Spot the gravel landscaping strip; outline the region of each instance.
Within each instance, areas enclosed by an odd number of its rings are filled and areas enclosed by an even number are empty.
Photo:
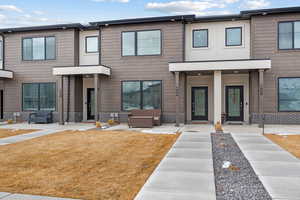
[[[215,180],[217,200],[259,200],[272,200],[272,199],[255,173],[250,164],[230,134],[226,134],[212,133],[211,135],[212,143],[213,159]],[[228,161],[232,164],[227,168],[223,168],[223,164]]]

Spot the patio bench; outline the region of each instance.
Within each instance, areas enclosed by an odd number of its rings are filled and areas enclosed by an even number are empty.
[[[151,110],[132,110],[130,114],[128,116],[128,125],[129,127],[144,128],[152,128],[154,125],[157,126],[161,125],[161,111],[158,109],[153,109]]]
[[[33,122],[36,123],[53,123],[53,116],[52,111],[36,111],[38,112],[30,113],[29,115],[28,122],[29,124]]]

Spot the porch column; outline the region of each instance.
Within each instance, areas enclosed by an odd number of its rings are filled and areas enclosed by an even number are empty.
[[[259,127],[262,127],[263,126],[263,122],[264,108],[264,70],[259,70],[259,119],[260,117],[259,122]]]
[[[94,96],[95,100],[94,98],[95,106],[94,104],[95,108],[94,106],[95,116],[95,120],[96,122],[99,121],[99,101],[98,103],[99,99],[99,74],[94,74]]]
[[[218,121],[219,122],[221,123],[221,119],[222,101],[222,84],[221,80],[222,76],[221,75],[221,71],[214,71],[214,123],[215,125]]]
[[[179,80],[180,72],[175,72],[175,81],[176,97],[176,126],[179,127],[180,123],[180,115],[179,117],[180,111],[180,102],[179,89],[180,85],[179,84]]]
[[[64,96],[63,91],[64,91],[63,89],[64,85],[63,87],[64,81],[64,77],[63,75],[59,77],[59,104],[58,108],[59,116],[59,123],[60,125],[64,125],[65,124],[64,119],[64,101],[63,94]]]

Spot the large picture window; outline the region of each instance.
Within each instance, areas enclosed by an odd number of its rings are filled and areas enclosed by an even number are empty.
[[[198,30],[193,30],[193,48],[199,48],[208,47],[208,29],[202,29]]]
[[[278,81],[278,101],[279,111],[300,111],[300,78],[279,78]]]
[[[22,42],[22,50],[23,60],[29,61],[34,60],[51,60],[55,59],[56,53],[56,44],[55,37],[51,36],[49,37],[44,37],[28,38],[24,38]]]
[[[56,107],[56,87],[55,83],[24,83],[23,86],[23,110],[26,111],[35,111],[39,110],[50,111],[54,111]]]
[[[225,36],[226,40],[225,42],[226,46],[241,46],[242,44],[242,27],[233,27],[229,28],[226,28],[225,32]]]
[[[161,81],[123,81],[122,84],[122,110],[129,111],[135,109],[161,109],[162,83]]]
[[[280,22],[278,25],[278,45],[279,49],[299,49],[300,47],[300,21],[297,21],[293,22]]]
[[[122,56],[136,56],[155,55],[160,55],[161,53],[161,31],[159,30],[147,30],[145,31],[141,31],[123,32],[122,35]]]

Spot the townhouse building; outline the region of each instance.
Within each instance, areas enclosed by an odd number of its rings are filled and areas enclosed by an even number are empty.
[[[125,122],[131,109],[162,109],[163,122],[190,123],[215,123],[222,121],[236,123],[261,123],[263,120],[268,123],[300,123],[300,74],[299,70],[300,20],[300,7],[284,8],[244,11],[236,15],[197,17],[193,15],[187,15],[92,22],[88,25],[74,24],[67,24],[48,26],[1,29],[0,56],[1,63],[0,78],[1,119],[10,119],[17,115],[26,120],[29,113],[39,110],[52,110],[55,120],[62,124],[66,121],[105,121],[113,117]]]

